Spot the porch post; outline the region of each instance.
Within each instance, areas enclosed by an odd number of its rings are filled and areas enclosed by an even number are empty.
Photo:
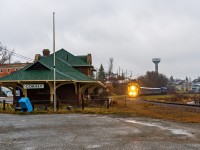
[[[27,97],[27,89],[23,89],[23,93],[24,97]]]
[[[77,85],[78,97],[79,104],[83,103],[82,102],[82,94],[81,90],[80,85],[78,82]]]
[[[53,83],[49,82],[46,83],[49,85],[50,91],[50,103],[53,104],[54,100],[54,92]]]
[[[54,103],[53,102],[54,95],[51,91],[50,96],[50,103]]]

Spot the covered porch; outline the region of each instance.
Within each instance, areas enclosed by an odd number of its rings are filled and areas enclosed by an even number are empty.
[[[27,97],[35,104],[53,104],[54,100],[54,86],[53,81],[24,81],[10,82],[6,81],[8,82],[0,82],[0,86],[8,87],[11,91],[12,89],[13,97],[13,103],[16,104],[18,100],[22,97]],[[80,105],[82,101],[82,98],[88,98],[89,101],[91,99],[91,95],[98,95],[99,93],[98,94],[99,89],[103,89],[104,85],[100,82],[96,81],[88,82],[68,81],[57,81],[56,84],[56,100],[60,103],[68,103]]]

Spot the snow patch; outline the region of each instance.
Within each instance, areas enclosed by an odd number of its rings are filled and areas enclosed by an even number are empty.
[[[173,134],[179,135],[183,135],[192,136],[192,134],[184,130],[180,129],[172,129],[165,127],[159,125],[154,123],[149,123],[143,122],[132,120],[125,120],[125,122],[134,123],[134,124],[138,124],[146,126],[157,127],[163,130],[168,130]]]

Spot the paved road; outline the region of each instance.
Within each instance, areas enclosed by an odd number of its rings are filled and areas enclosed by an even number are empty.
[[[177,150],[200,150],[200,124],[178,123],[138,117],[127,118],[112,116],[91,115],[85,114],[69,114],[37,115],[16,115],[0,114],[0,150],[61,150],[66,149],[71,150],[99,149],[106,150],[110,149],[117,150],[160,150],[164,149]]]

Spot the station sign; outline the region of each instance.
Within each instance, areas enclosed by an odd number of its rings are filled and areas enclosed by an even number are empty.
[[[40,89],[44,88],[44,84],[24,84],[23,87],[25,89]]]

